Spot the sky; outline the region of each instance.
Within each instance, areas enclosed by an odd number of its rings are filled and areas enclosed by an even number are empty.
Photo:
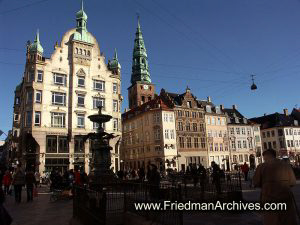
[[[243,115],[249,118],[282,111],[286,107],[290,111],[295,107],[300,107],[299,87],[300,83],[300,0],[187,0],[183,1],[175,0],[84,0],[84,9],[88,16],[87,29],[95,36],[99,43],[101,52],[105,54],[107,60],[113,57],[114,48],[118,50],[118,55],[122,68],[122,94],[124,98],[122,105],[123,110],[128,107],[127,92],[130,82],[132,54],[138,14],[140,15],[140,21],[148,56],[151,78],[156,87],[157,94],[163,88],[170,92],[183,93],[188,85],[193,94],[199,99],[206,99],[209,95],[215,105],[222,104],[229,109],[234,103]],[[56,41],[60,42],[64,33],[75,26],[75,14],[80,8],[80,0],[0,0],[0,129],[7,133],[12,126],[14,90],[17,84],[21,81],[24,71],[26,42],[33,39],[38,28],[40,32],[40,39],[46,57],[50,56]],[[251,91],[251,73],[255,75],[255,82],[258,87],[257,91]],[[1,140],[6,136],[2,135]]]

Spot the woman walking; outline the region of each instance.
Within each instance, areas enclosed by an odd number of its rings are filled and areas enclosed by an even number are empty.
[[[15,199],[16,203],[20,203],[21,201],[22,188],[25,184],[25,175],[23,171],[21,170],[21,166],[18,166],[14,175],[13,178],[12,184],[14,185],[15,197]]]

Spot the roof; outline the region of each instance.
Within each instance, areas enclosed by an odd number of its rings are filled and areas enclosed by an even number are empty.
[[[271,114],[259,117],[251,118],[250,120],[255,122],[261,124],[261,128],[264,129],[275,127],[292,126],[299,126],[300,124],[300,120],[296,118],[292,115],[287,115],[276,112],[276,113]],[[295,124],[295,120],[297,121]]]
[[[250,124],[254,123],[250,121],[240,113],[237,109],[230,108],[226,108],[222,110],[224,111],[223,112],[227,115],[230,120],[228,120],[228,124]]]
[[[158,109],[167,111],[171,111],[172,109],[164,101],[161,97],[162,96],[158,96],[153,99],[143,104],[128,111],[122,114],[122,120],[130,119],[132,117],[150,110],[151,109]],[[157,106],[160,105],[160,107]]]

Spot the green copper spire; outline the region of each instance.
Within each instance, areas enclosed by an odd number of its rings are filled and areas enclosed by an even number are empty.
[[[136,83],[137,82],[147,83],[151,83],[150,74],[149,70],[147,54],[142,34],[141,29],[139,17],[138,15],[138,22],[135,40],[134,41],[133,59],[132,70],[131,81],[132,85]]]
[[[42,54],[43,52],[43,48],[40,43],[39,34],[39,30],[37,30],[37,33],[33,43],[31,44],[29,48],[30,52],[38,52]]]
[[[118,69],[120,70],[121,68],[121,66],[119,62],[118,61],[117,51],[115,47],[114,52],[114,56],[113,60],[109,61],[108,65],[109,69],[113,70]]]
[[[81,2],[81,8],[76,14],[76,20],[77,24],[76,27],[76,31],[74,34],[74,40],[76,40],[91,43],[91,39],[90,35],[89,35],[86,27],[87,21],[87,15],[84,11],[83,4],[83,0]]]

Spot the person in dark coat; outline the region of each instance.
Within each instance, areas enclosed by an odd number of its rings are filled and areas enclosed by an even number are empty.
[[[12,184],[14,185],[15,199],[16,203],[20,203],[22,198],[22,188],[25,184],[25,175],[20,166],[18,166],[14,175],[13,178]]]
[[[8,213],[3,204],[5,200],[4,192],[3,191],[1,187],[0,190],[0,224],[3,225],[10,225],[12,223],[12,219],[10,215]]]
[[[158,169],[156,165],[152,164],[151,163],[152,169],[149,171],[151,171],[150,175],[148,179],[149,184],[151,185],[150,190],[150,196],[153,198],[158,198],[159,196],[160,177],[160,174],[157,169]]]
[[[139,181],[142,182],[144,181],[145,177],[145,172],[143,167],[138,170]]]
[[[206,170],[202,164],[200,164],[197,170],[199,171],[197,172],[200,178],[201,194],[203,196],[205,189],[206,176],[207,174],[206,175]]]
[[[212,180],[215,185],[216,189],[218,195],[221,194],[221,170],[219,166],[213,161],[211,162],[212,172],[212,179],[214,180]]]
[[[33,192],[34,184],[36,187],[36,181],[34,173],[32,170],[28,170],[25,176],[25,180],[27,193],[27,202],[33,201]]]

